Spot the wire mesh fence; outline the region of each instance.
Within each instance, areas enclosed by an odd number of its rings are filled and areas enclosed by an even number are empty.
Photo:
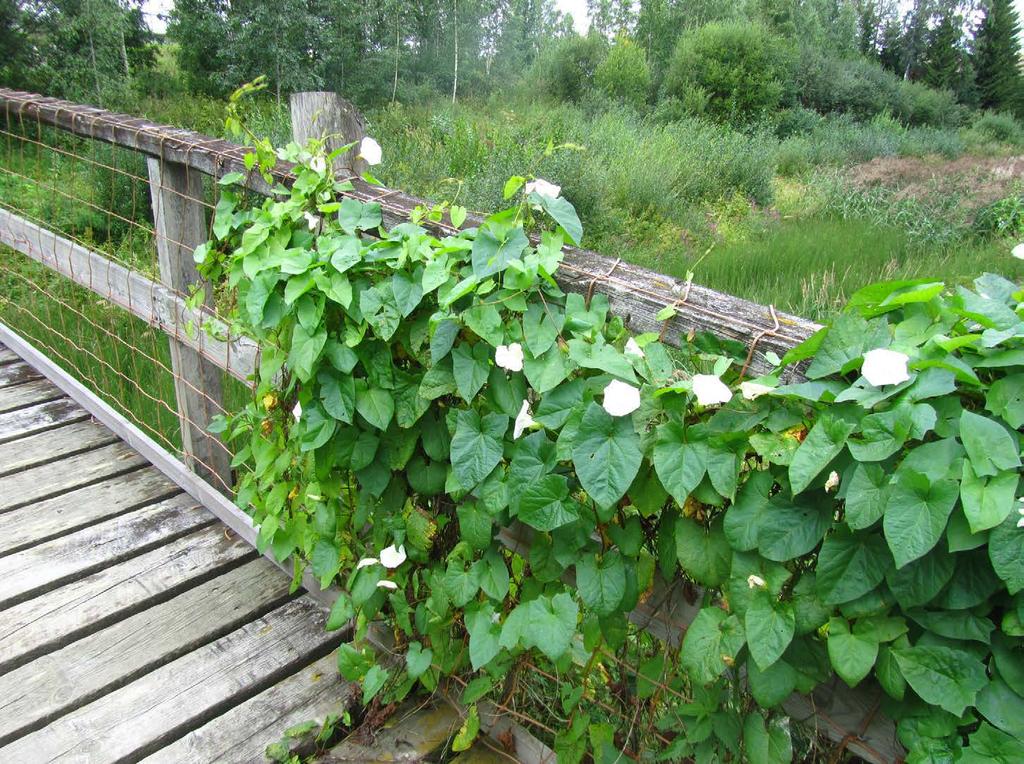
[[[191,264],[193,249],[204,240],[218,202],[216,175],[241,169],[245,148],[102,111],[20,94],[0,105],[0,240],[10,246],[0,246],[0,320],[23,335],[171,452],[179,455],[224,492],[231,491],[230,448],[206,434],[211,416],[240,409],[250,394],[243,380],[255,361],[226,334],[204,345],[202,325],[220,322],[213,295],[193,295],[183,263]],[[648,760],[675,749],[683,731],[732,723],[707,711],[720,705],[689,683],[678,660],[682,634],[702,595],[695,586],[678,578],[657,592],[646,592],[617,644],[578,645],[572,658],[583,669],[582,684],[564,682],[558,671],[522,656],[489,701],[491,717],[511,720],[548,744],[575,724],[583,710],[612,747],[630,758]],[[745,363],[809,335],[814,326],[770,309],[758,315],[748,304],[727,303],[690,285],[669,284],[629,266],[582,252],[565,267],[572,288],[590,295],[598,287],[632,311],[633,323],[682,336],[695,327],[719,326],[725,335],[744,338],[749,349]],[[891,760],[889,730],[869,732],[878,707],[858,700],[824,708],[811,700],[801,706],[809,722],[793,735],[797,751],[806,761],[839,758],[847,748],[873,761]],[[355,188],[367,200],[380,202],[392,220],[403,220],[415,202],[397,191]],[[653,319],[666,306],[688,315],[689,325]],[[508,555],[529,566],[530,549],[507,539]],[[473,688],[456,676],[448,692],[457,698]],[[284,164],[274,170],[276,179],[287,183],[290,168]],[[249,176],[257,192],[270,188],[256,176]],[[201,438],[212,444],[212,452],[190,445]],[[737,694],[737,711],[751,711]]]
[[[25,336],[169,451],[182,456],[182,427],[205,431],[209,417],[244,399],[245,386],[221,372],[219,383],[230,403],[226,404],[220,390],[206,390],[205,377],[176,373],[172,350],[175,334],[201,332],[199,325],[172,326],[169,342],[165,315],[140,315],[138,294],[123,289],[123,281],[112,279],[108,268],[93,268],[94,260],[71,257],[74,252],[96,252],[143,283],[160,281],[158,247],[173,249],[175,258],[190,258],[194,243],[178,241],[156,230],[154,214],[154,192],[146,157],[138,152],[68,133],[8,108],[0,116],[0,207],[29,224],[8,233],[8,242],[19,246],[0,249],[0,320]],[[154,191],[173,195],[203,211],[206,222],[213,215],[217,186],[210,177],[183,191],[161,186]],[[205,417],[194,419],[178,405],[176,389],[183,389],[204,402]],[[214,479],[223,491],[231,490],[222,473]],[[184,290],[170,288],[181,301],[191,297]],[[63,264],[64,276],[52,268],[57,261]],[[231,456],[224,445],[212,439],[227,456]]]

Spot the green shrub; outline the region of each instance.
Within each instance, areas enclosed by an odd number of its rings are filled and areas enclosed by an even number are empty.
[[[709,24],[681,35],[674,52],[665,79],[665,93],[683,99],[691,88],[702,88],[708,95],[707,113],[719,120],[747,124],[766,115],[778,106],[784,95],[793,59],[793,52],[788,42],[759,25],[741,22],[725,22]]]
[[[801,103],[824,114],[835,112],[850,115],[859,120],[868,120],[888,111],[905,124],[950,127],[959,125],[964,119],[965,109],[956,103],[955,95],[949,91],[933,89],[919,83],[905,81],[876,63],[861,57],[846,59],[835,58],[822,51],[806,48],[801,51],[794,75],[795,91]]]
[[[1018,193],[993,202],[983,207],[977,211],[972,227],[975,232],[983,237],[1007,236],[1018,237],[1024,236],[1024,194]]]
[[[976,118],[969,130],[981,142],[1008,143],[1017,146],[1024,145],[1024,126],[1010,114],[987,111]]]
[[[543,90],[559,100],[573,102],[578,101],[589,91],[593,89],[596,71],[608,54],[608,45],[604,38],[595,33],[584,37],[573,35],[558,40],[543,51],[535,65],[532,78],[541,82]]]
[[[639,109],[647,100],[651,83],[651,75],[644,51],[630,39],[620,35],[604,59],[597,67],[594,74],[595,83],[609,96]]]
[[[822,121],[821,115],[815,111],[799,106],[781,110],[778,114],[775,125],[775,132],[778,137],[784,139],[791,136],[809,133]]]

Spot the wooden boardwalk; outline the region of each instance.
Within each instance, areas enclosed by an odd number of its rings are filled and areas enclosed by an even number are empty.
[[[245,762],[264,761],[263,751],[291,725],[339,713],[356,699],[356,689],[340,680],[331,655],[340,637],[325,631],[323,608],[306,595],[290,596],[288,576],[241,541],[205,509],[9,349],[0,347],[0,762]]]

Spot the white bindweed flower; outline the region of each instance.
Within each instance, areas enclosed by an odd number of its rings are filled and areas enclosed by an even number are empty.
[[[397,590],[398,586],[395,582],[388,579],[383,579],[378,581],[376,585],[379,588],[387,589],[392,590]]]
[[[614,379],[605,388],[603,392],[603,409],[612,416],[625,416],[638,409],[641,401],[639,389],[629,384]]]
[[[1024,241],[1014,247],[1012,250],[1012,256],[1018,259],[1024,260]]]
[[[380,563],[379,559],[371,557],[363,558],[358,561],[356,568],[356,570],[371,566],[376,565]]]
[[[766,581],[761,577],[755,574],[751,574],[747,579],[748,587],[752,589],[757,588],[766,588]]]
[[[521,344],[517,343],[513,343],[509,345],[501,345],[497,346],[495,354],[495,361],[496,365],[509,371],[517,372],[522,371],[524,358],[523,350]]]
[[[302,414],[302,408],[300,403],[297,401],[292,411],[294,417],[296,422],[300,421]]]
[[[310,160],[309,167],[315,172],[322,175],[326,172],[327,167],[325,157],[317,155]]]
[[[776,388],[756,382],[746,381],[739,384],[740,390],[744,398],[748,400],[755,400],[765,394],[772,392]]]
[[[403,545],[396,547],[392,545],[382,550],[380,554],[380,561],[383,566],[387,568],[392,569],[399,567],[407,558],[406,552]]]
[[[538,177],[537,179],[530,181],[525,184],[525,192],[528,194],[535,192],[540,195],[552,198],[557,198],[561,192],[561,187]]]
[[[627,356],[631,356],[640,359],[644,359],[645,355],[642,349],[635,340],[634,338],[630,337],[625,344],[624,353]]]
[[[706,406],[728,403],[733,395],[731,390],[715,375],[697,374],[692,377],[692,388],[699,404]]]
[[[518,439],[524,431],[535,424],[535,420],[532,418],[528,401],[524,400],[520,411],[515,420],[513,438]]]
[[[319,227],[321,223],[321,219],[320,217],[309,212],[305,212],[304,215],[309,228],[311,231],[315,230]]]
[[[840,480],[839,475],[837,471],[832,471],[828,477],[824,486],[825,493],[830,493],[838,487]]]
[[[898,384],[909,380],[908,364],[909,358],[906,354],[888,349],[881,348],[868,351],[864,356],[861,374],[872,385],[878,387],[891,384]]]
[[[359,156],[371,166],[380,164],[382,157],[382,150],[380,145],[371,137],[364,137],[361,142],[359,148]]]

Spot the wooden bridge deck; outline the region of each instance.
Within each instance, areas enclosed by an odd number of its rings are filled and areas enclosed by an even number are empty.
[[[288,576],[249,547],[148,462],[11,351],[0,346],[0,762],[243,762],[262,761],[264,748],[294,724],[339,712],[356,692],[339,678],[330,655],[340,638],[325,631],[323,609],[306,595],[290,596]]]

